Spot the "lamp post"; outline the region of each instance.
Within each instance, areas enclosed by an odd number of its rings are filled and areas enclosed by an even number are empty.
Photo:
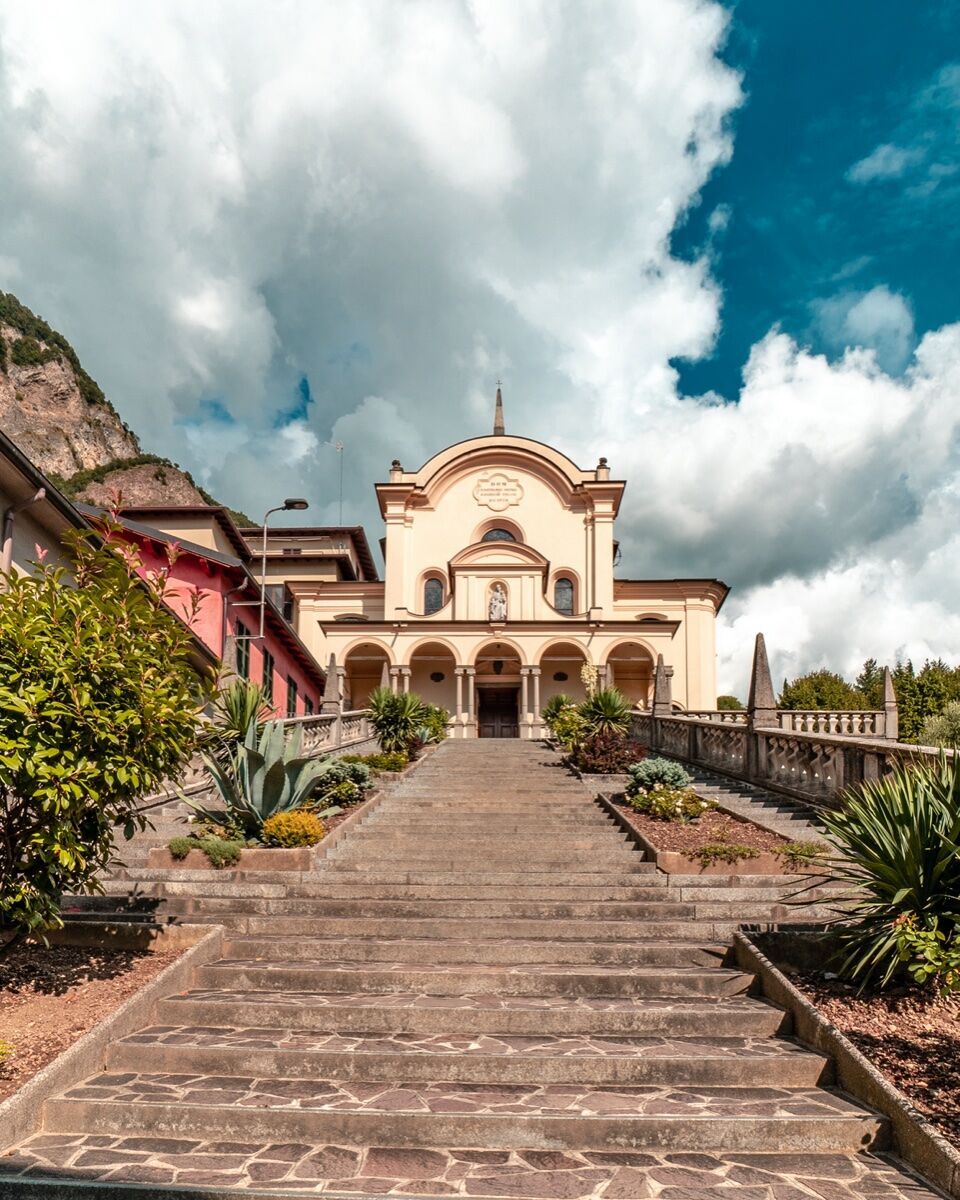
[[[296,510],[306,510],[309,506],[308,501],[302,498],[286,498],[282,505],[269,509],[264,515],[262,527],[261,582],[259,636],[260,641],[264,638],[266,589],[267,526],[269,517],[276,512]]]

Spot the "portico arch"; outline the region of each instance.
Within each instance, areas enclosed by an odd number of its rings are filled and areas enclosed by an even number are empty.
[[[457,663],[453,648],[440,638],[419,642],[409,655],[410,679],[410,689],[427,702],[444,707],[452,714],[456,708],[456,681],[455,670]]]
[[[624,640],[617,643],[608,650],[604,658],[608,686],[616,687],[631,703],[642,708],[648,708],[652,701],[653,680],[655,660],[652,652],[641,640]]]
[[[391,656],[389,650],[379,642],[373,640],[357,641],[348,649],[344,657],[343,665],[345,669],[345,698],[349,707],[361,708],[366,706],[371,692],[381,685],[385,667],[388,671],[391,664]]]
[[[587,659],[586,651],[575,642],[568,640],[551,642],[541,650],[537,664],[540,668],[540,700],[543,707],[553,695],[564,694],[578,702],[585,698],[585,688],[581,678],[581,670]]]

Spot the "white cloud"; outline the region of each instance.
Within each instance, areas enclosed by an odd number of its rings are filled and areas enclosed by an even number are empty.
[[[846,177],[849,181],[858,184],[866,184],[882,180],[899,179],[909,168],[922,160],[925,152],[919,147],[903,147],[885,143],[877,146],[871,153],[855,163],[847,170]]]
[[[381,535],[372,489],[395,457],[414,467],[445,443],[489,429],[495,377],[503,375],[508,430],[554,441],[584,464],[605,453],[629,482],[621,523],[625,574],[718,574],[736,585],[723,618],[723,687],[742,690],[744,661],[756,629],[765,628],[777,671],[906,652],[956,654],[957,395],[960,390],[960,329],[951,326],[916,342],[909,300],[883,287],[824,298],[814,314],[835,358],[813,355],[774,329],[752,349],[739,398],[679,397],[672,359],[707,355],[718,333],[722,300],[708,248],[692,263],[671,255],[670,234],[734,147],[728,121],[742,99],[739,78],[719,59],[728,13],[710,0],[611,1],[592,6],[526,0],[276,3],[172,0],[131,10],[118,0],[41,0],[0,13],[0,147],[5,196],[0,211],[0,262],[23,300],[64,331],[145,444],[189,466],[216,495],[256,515],[288,493],[309,496],[311,524],[339,520],[337,439],[344,443],[344,518]],[[907,170],[911,151],[890,143],[853,167],[858,182]],[[723,207],[708,222],[717,239],[731,216]],[[298,409],[303,376],[313,398],[304,417]]]
[[[852,346],[875,350],[879,365],[888,372],[897,373],[906,366],[915,344],[914,318],[910,305],[904,296],[881,284],[866,292],[847,292],[814,302],[812,306],[818,333],[825,344],[836,351]]]

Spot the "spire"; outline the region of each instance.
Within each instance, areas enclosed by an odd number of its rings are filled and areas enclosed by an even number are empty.
[[[503,406],[501,388],[498,380],[496,395],[494,427],[493,432],[494,436],[504,436],[505,432]]]
[[[655,717],[668,717],[672,715],[672,692],[671,677],[674,669],[665,665],[662,653],[658,654],[654,677],[654,690],[652,708],[652,712]]]
[[[331,653],[326,674],[325,686],[322,699],[321,714],[338,713],[341,706],[339,673],[335,654]]]
[[[777,704],[773,689],[763,633],[757,633],[756,638],[748,702],[748,715],[751,725],[755,727],[776,727],[779,723]]]

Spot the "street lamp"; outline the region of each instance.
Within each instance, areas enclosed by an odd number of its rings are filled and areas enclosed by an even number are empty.
[[[261,580],[259,635],[260,640],[264,638],[266,589],[267,526],[269,517],[276,512],[297,510],[302,511],[309,507],[308,500],[301,498],[286,498],[282,505],[271,508],[264,515],[262,527]]]

